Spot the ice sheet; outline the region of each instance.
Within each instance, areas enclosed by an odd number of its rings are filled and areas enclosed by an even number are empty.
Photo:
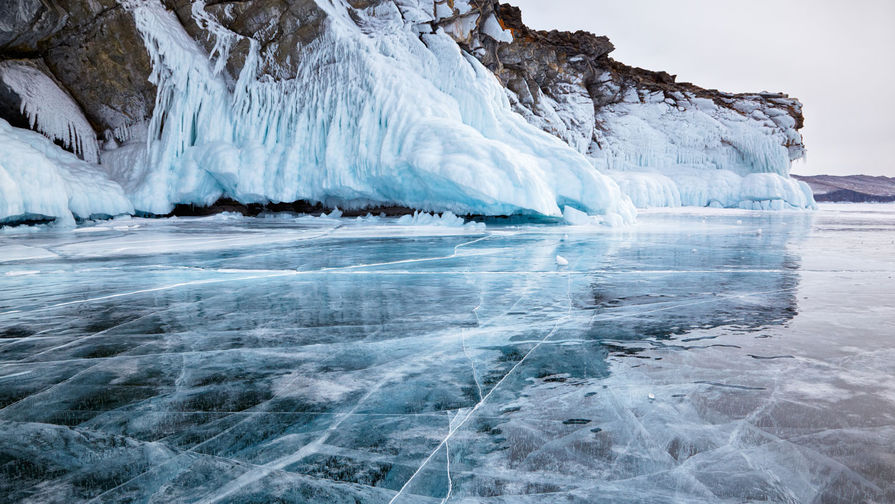
[[[895,396],[894,283],[895,206],[822,206],[817,213],[702,210],[648,211],[630,228],[495,223],[458,227],[399,225],[396,219],[293,218],[130,219],[104,223],[95,232],[49,232],[1,236],[3,250],[47,250],[0,266],[0,494],[20,502],[143,501],[243,502],[281,500],[304,502],[565,502],[570,500],[618,502],[844,502],[893,500]],[[159,247],[124,249],[122,245],[151,239]]]

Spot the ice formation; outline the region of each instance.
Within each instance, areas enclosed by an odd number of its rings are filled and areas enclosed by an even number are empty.
[[[667,100],[662,93],[638,93],[631,90],[621,103],[608,106],[598,114],[597,120],[601,125],[589,153],[597,167],[612,177],[638,207],[675,206],[715,206],[763,209],[806,208],[815,207],[809,186],[788,176],[792,160],[802,157],[804,152],[793,118],[778,110],[762,110],[755,100],[740,98],[735,103],[737,108],[720,106],[714,101],[681,93],[675,100]]]
[[[16,93],[21,101],[21,112],[28,117],[32,128],[42,133],[52,140],[57,140],[87,161],[97,163],[99,158],[99,151],[94,131],[75,101],[49,77],[37,68],[21,62],[3,60],[0,64],[0,81]]]
[[[193,15],[218,39],[211,59],[185,31],[174,16],[156,1],[127,2],[152,60],[159,93],[145,149],[132,143],[103,156],[140,211],[165,214],[177,203],[209,204],[224,196],[244,202],[317,201],[344,208],[376,204],[398,204],[423,210],[485,215],[521,213],[561,216],[560,205],[568,205],[621,222],[633,220],[634,208],[612,180],[596,171],[584,156],[528,123],[510,110],[509,101],[495,78],[442,31],[422,34],[414,28],[433,18],[424,9],[402,11],[392,2],[352,13],[366,17],[356,22],[341,3],[318,5],[328,13],[324,33],[303,49],[295,78],[275,80],[266,75],[258,78],[260,65],[271,67],[255,41],[231,92],[221,70],[235,35],[202,14],[203,4],[193,4]]]
[[[289,47],[277,55],[266,43],[224,27],[235,8],[193,2],[176,15],[159,0],[120,0],[123,15],[131,16],[153,70],[149,79],[158,89],[151,118],[122,127],[111,125],[103,151],[99,151],[93,129],[72,97],[35,64],[15,60],[0,63],[0,81],[17,95],[32,127],[86,160],[78,163],[50,143],[36,147],[33,138],[5,125],[3,142],[12,146],[4,155],[3,219],[26,220],[27,214],[62,219],[129,212],[167,215],[177,204],[210,205],[224,197],[247,203],[313,202],[347,209],[394,205],[457,215],[546,215],[582,225],[631,223],[637,207],[690,205],[769,209],[813,207],[809,187],[788,177],[790,162],[803,154],[795,100],[769,95],[727,95],[684,86],[681,92],[628,83],[629,70],[593,74],[597,91],[583,85],[590,77],[574,74],[587,54],[563,59],[556,71],[568,78],[544,88],[511,86],[487,61],[494,47],[522,47],[518,53],[545,66],[550,41],[525,54],[526,40],[494,4],[461,0],[400,0],[362,3],[318,0],[308,4],[320,21],[309,40],[272,39]],[[30,150],[57,163],[33,177],[9,153]],[[68,182],[45,186],[36,180],[57,175]]]
[[[41,135],[34,132],[10,126],[6,121],[0,119],[0,224],[27,220],[55,220],[61,224],[73,224],[75,218],[85,218],[133,213],[134,209],[122,190],[116,183],[110,181],[106,175],[97,165],[86,162],[63,150]]]
[[[535,31],[524,25],[521,12],[512,6],[485,1],[476,2],[473,9],[453,3],[453,9],[439,9],[440,23],[453,28],[448,31],[460,46],[475,56],[503,82],[513,109],[538,127],[560,138],[576,150],[588,156],[599,171],[614,178],[638,206],[718,205],[728,207],[782,208],[814,206],[809,190],[789,180],[790,162],[803,156],[801,102],[786,95],[773,93],[731,94],[676,81],[676,76],[627,66],[609,57],[614,48],[608,38],[583,32]],[[477,20],[473,31],[452,29],[462,20]],[[496,16],[499,29],[509,30],[513,37],[508,43],[489,21]],[[718,182],[720,187],[706,187],[706,178]],[[769,176],[742,180],[753,174],[773,174]]]
[[[730,170],[725,169],[672,166],[663,170],[648,171],[640,170],[607,170],[607,174],[613,178],[638,208],[691,206],[773,210],[792,208],[815,208],[812,192],[805,183],[786,176],[773,173],[752,173],[741,176]]]

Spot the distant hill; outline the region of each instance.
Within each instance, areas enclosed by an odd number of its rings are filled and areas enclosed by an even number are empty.
[[[796,179],[806,182],[814,192],[815,200],[819,202],[895,202],[895,178],[882,176],[855,175],[845,176],[832,176],[828,175],[808,176],[791,175]]]

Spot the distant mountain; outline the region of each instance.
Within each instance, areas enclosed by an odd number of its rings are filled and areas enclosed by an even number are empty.
[[[804,176],[792,175],[793,178],[806,182],[810,186],[814,193],[815,200],[819,202],[895,202],[895,178],[882,176],[855,175],[843,176],[820,175],[816,176]]]

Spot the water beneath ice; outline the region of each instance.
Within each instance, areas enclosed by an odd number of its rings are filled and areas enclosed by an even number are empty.
[[[2,232],[0,243],[0,502],[753,502],[895,502],[895,205],[832,205],[815,212],[763,212],[684,210],[645,212],[632,227],[615,229],[491,222],[485,227],[405,226],[393,221],[313,218],[118,220],[70,231]]]

